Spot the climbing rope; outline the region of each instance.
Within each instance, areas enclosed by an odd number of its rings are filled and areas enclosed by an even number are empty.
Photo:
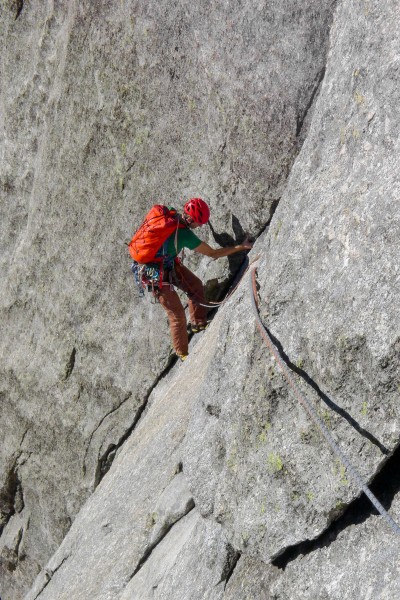
[[[245,276],[251,265],[259,259],[259,256],[257,256],[249,263],[248,256],[246,257],[234,280],[228,293],[222,301],[218,302],[211,302],[207,304],[202,303],[196,300],[196,294],[192,294],[191,298],[196,304],[207,308],[218,308],[225,304],[232,296],[235,292],[239,286],[244,276]],[[181,280],[186,281],[183,275]]]
[[[260,317],[258,307],[256,281],[256,268],[253,268],[249,279],[252,304],[257,326],[262,336],[270,351],[283,373],[297,400],[302,404],[306,411],[319,428],[329,445],[345,467],[359,488],[361,488],[373,505],[385,519],[396,534],[400,534],[400,527],[389,514],[363,481],[357,470],[353,467],[349,460],[339,447],[323,422],[319,417],[312,403],[304,396],[301,393],[293,378],[286,367],[273,343],[271,338]]]

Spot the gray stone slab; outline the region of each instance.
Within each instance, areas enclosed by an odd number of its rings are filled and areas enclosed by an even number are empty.
[[[288,359],[301,391],[311,396],[322,419],[367,482],[372,479],[399,443],[399,180],[399,47],[398,2],[338,2],[326,57],[333,2],[278,2],[211,6],[183,1],[179,3],[59,3],[55,6],[26,1],[15,20],[16,3],[6,4],[0,26],[6,50],[2,59],[1,118],[1,313],[1,428],[5,433],[1,453],[1,598],[18,600],[47,561],[26,599],[114,599],[126,594],[150,594],[156,584],[161,599],[189,593],[192,573],[199,573],[193,597],[220,598],[233,565],[227,555],[244,554],[226,588],[226,598],[275,593],[276,598],[353,597],[358,593],[385,598],[398,596],[398,569],[393,539],[384,522],[374,518],[342,532],[335,542],[287,565],[283,574],[270,566],[258,587],[263,566],[300,541],[317,538],[359,493],[292,395],[255,329],[246,280],[193,349],[192,356],[155,389],[136,429],[134,425],[167,360],[170,341],[160,307],[140,304],[132,288],[124,246],[152,198],[180,200],[205,193],[214,213],[207,239],[225,243],[248,232],[258,234],[280,201],[269,228],[256,244],[261,315]],[[225,278],[232,263],[209,269],[209,278]],[[205,279],[209,262],[193,262]],[[360,548],[353,571],[345,566]],[[394,502],[390,512],[399,519],[399,505]],[[96,488],[115,454],[112,468]],[[203,561],[210,547],[212,562]]]
[[[290,364],[289,368],[302,393],[309,396],[326,425],[366,482],[370,481],[400,443],[398,390],[400,325],[398,312],[400,251],[399,186],[399,88],[394,89],[392,81],[398,79],[399,38],[398,33],[397,2],[367,4],[356,2],[338,4],[332,31],[325,77],[315,107],[309,133],[289,178],[286,189],[267,234],[258,240],[253,253],[261,253],[258,269],[260,308],[263,320]],[[222,328],[214,356],[218,365],[204,385],[186,437],[187,458],[185,464],[195,502],[202,514],[221,523],[235,548],[268,562],[289,546],[318,536],[360,492],[343,466],[327,446],[290,390],[254,325],[248,292],[236,299]]]
[[[63,542],[46,567],[39,575],[33,587],[27,596],[27,600],[56,598],[60,600],[72,597],[77,600],[90,598],[105,599],[117,598],[121,596],[125,588],[161,541],[168,536],[171,528],[193,509],[193,502],[186,488],[184,476],[181,472],[182,452],[182,443],[186,433],[190,410],[204,376],[199,372],[196,357],[202,357],[203,364],[207,365],[207,356],[212,356],[210,349],[218,334],[218,323],[214,322],[208,331],[208,345],[204,336],[193,349],[193,357],[178,367],[166,386],[160,386],[160,390],[154,390],[149,409],[115,460],[111,469],[80,512]],[[88,577],[89,570],[94,577]]]
[[[170,345],[166,319],[161,308],[139,300],[132,281],[126,245],[151,203],[161,201],[179,206],[189,197],[203,195],[212,207],[212,227],[202,233],[210,243],[230,243],[248,233],[256,236],[270,217],[307,130],[307,110],[318,86],[325,59],[333,2],[247,2],[234,5],[168,1],[86,2],[3,1],[0,23],[2,44],[0,114],[1,167],[0,310],[2,328],[0,355],[1,428],[5,436],[0,455],[1,494],[9,499],[7,482],[16,467],[25,505],[23,541],[27,553],[23,564],[2,573],[10,586],[24,590],[58,547],[79,510],[95,488],[140,413],[150,391],[167,363]],[[210,266],[210,260],[190,261],[205,281],[224,283],[241,259],[225,259]],[[7,524],[14,500],[6,500],[1,522]]]

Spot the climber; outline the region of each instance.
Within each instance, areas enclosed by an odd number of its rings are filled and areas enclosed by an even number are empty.
[[[193,230],[204,225],[209,221],[210,211],[206,202],[199,198],[191,198],[184,206],[182,214],[178,214],[172,207],[156,206],[149,213],[142,226],[135,235],[130,245],[131,256],[136,260],[141,251],[135,253],[133,248],[138,239],[143,240],[144,236],[140,237],[140,232],[144,227],[149,240],[149,223],[163,217],[164,230],[168,234],[168,226],[170,233],[158,248],[154,261],[159,261],[162,265],[160,269],[160,279],[153,287],[154,294],[167,313],[173,346],[177,356],[184,360],[188,357],[188,335],[185,311],[175,288],[178,288],[187,294],[192,332],[196,333],[205,329],[207,325],[207,308],[201,305],[206,303],[202,281],[181,263],[178,255],[184,247],[206,256],[215,259],[251,249],[253,244],[247,238],[242,244],[231,247],[215,249],[199,239]],[[153,215],[156,208],[163,213],[162,217]],[[137,262],[153,262],[141,260]]]

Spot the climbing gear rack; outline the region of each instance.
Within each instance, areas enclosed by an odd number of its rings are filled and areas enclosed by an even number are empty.
[[[158,289],[162,289],[163,268],[161,263],[140,264],[134,261],[131,268],[139,293],[140,297],[143,297],[145,290],[151,291],[155,296]]]

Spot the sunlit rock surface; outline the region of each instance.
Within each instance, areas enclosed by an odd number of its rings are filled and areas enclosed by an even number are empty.
[[[375,492],[382,495],[398,471],[399,415],[399,182],[399,35],[397,2],[247,2],[214,6],[182,0],[173,6],[166,2],[3,2],[0,23],[4,49],[1,65],[1,266],[0,305],[2,325],[0,386],[3,441],[0,456],[0,592],[2,599],[132,599],[349,598],[357,588],[378,598],[395,597],[398,585],[397,539],[383,519],[367,514],[357,520],[359,491],[298,404],[259,335],[251,309],[248,274],[202,336],[197,336],[189,360],[168,370],[169,338],[163,309],[139,299],[130,276],[125,244],[152,202],[164,201],[179,207],[189,196],[202,195],[212,205],[211,227],[200,234],[211,243],[228,243],[249,233],[258,238],[249,260],[256,258],[261,313],[302,392],[314,400],[321,418],[366,481],[372,481],[387,460],[386,477]],[[239,261],[191,261],[204,280],[224,281]],[[397,485],[385,497],[385,507],[399,520]],[[353,571],[345,571],[346,556],[360,550]],[[343,513],[349,518],[336,534],[334,520]],[[356,584],[363,572],[363,588]]]

